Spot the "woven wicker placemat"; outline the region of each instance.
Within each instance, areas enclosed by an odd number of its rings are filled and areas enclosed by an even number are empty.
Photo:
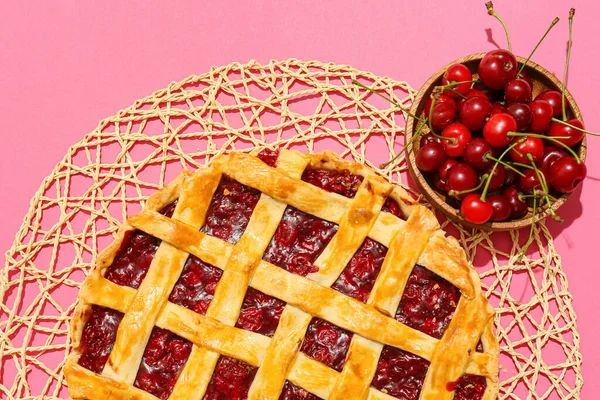
[[[0,359],[0,392],[4,398],[68,397],[61,366],[70,350],[68,327],[78,289],[98,252],[108,244],[125,216],[139,211],[148,195],[173,178],[179,171],[204,166],[216,155],[226,151],[268,146],[291,148],[310,152],[331,148],[347,158],[364,163],[391,181],[398,182],[405,170],[402,158],[382,170],[371,161],[384,162],[401,148],[404,119],[401,111],[380,98],[352,85],[353,78],[373,87],[408,108],[415,91],[407,84],[341,65],[291,60],[263,65],[253,61],[247,64],[233,63],[170,85],[99,123],[98,127],[69,149],[66,156],[43,182],[31,202],[31,206],[11,248],[6,254],[6,264],[0,275]],[[524,261],[519,261],[519,253],[526,238],[526,234],[471,232],[443,221],[445,227],[458,238],[481,275],[485,293],[497,309],[496,330],[502,347],[500,399],[579,399],[582,383],[579,339],[566,278],[548,230],[543,223],[536,227],[537,239]]]

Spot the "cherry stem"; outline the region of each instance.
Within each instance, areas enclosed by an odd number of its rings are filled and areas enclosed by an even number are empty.
[[[499,164],[497,161],[492,168],[491,172],[490,172],[483,191],[481,196],[480,197],[481,201],[485,201],[490,183],[491,181],[491,176],[493,176],[496,169]],[[520,144],[524,143],[526,140],[526,138],[521,138],[516,141],[512,144],[500,155],[499,160],[502,160],[507,153],[515,147]]]
[[[467,99],[467,96],[464,95],[452,89],[450,89],[450,93],[451,92],[456,95],[462,98],[463,99]]]
[[[512,161],[508,163],[510,163],[510,164],[525,168],[532,169],[533,169],[530,165],[524,164],[517,162]]]
[[[568,146],[557,139],[570,139],[570,137],[562,136],[556,136],[554,137],[543,135],[531,133],[527,133],[509,132],[506,136],[523,137],[531,137],[545,139],[564,148],[573,155],[579,165],[581,161],[577,153]]]
[[[488,1],[490,2],[485,3],[489,15],[490,15],[496,18],[501,24],[502,25],[506,35],[508,44],[508,49],[512,54],[512,47],[509,33],[507,27],[502,19],[494,10],[492,1]]]
[[[461,82],[454,81],[446,85],[444,85],[436,86],[434,90],[437,91],[442,92],[447,89],[450,89],[456,86],[467,83],[474,83],[479,81],[475,78],[474,80],[464,81],[459,81]],[[455,93],[457,92],[452,91]]]
[[[423,128],[427,123],[427,119],[423,120],[425,121],[421,121],[421,123],[417,129],[415,133],[409,142],[405,144],[399,153],[390,160],[387,162],[380,165],[380,169],[386,167],[398,159],[407,149],[419,136],[419,135]]]
[[[489,176],[488,174],[484,174],[481,178],[482,178],[478,185],[475,187],[470,189],[459,191],[449,190],[448,194],[453,197],[457,197],[463,194],[474,192],[480,189],[481,187]]]
[[[517,73],[517,76],[521,73],[527,63],[531,58],[542,42],[554,26],[559,22],[560,18],[556,17],[551,23],[544,35],[543,35],[525,61],[521,66]]]
[[[569,40],[567,44],[567,52],[566,63],[563,77],[562,94],[562,114],[563,120],[567,119],[566,115],[565,92],[567,84],[567,77],[570,59],[571,54],[572,40],[572,32],[573,18],[575,13],[575,9],[571,7],[569,14]]]
[[[413,114],[407,109],[399,104],[395,102],[390,98],[380,93],[374,89],[363,84],[355,80],[352,81],[353,84],[369,91],[386,100],[400,109],[405,113],[411,117],[419,121],[422,121],[422,119],[418,117]]]
[[[522,172],[510,165],[508,163],[494,157],[490,154],[486,154],[486,158],[487,158],[508,168],[512,170],[519,175],[524,177],[526,175],[522,173]]]
[[[600,136],[600,134],[583,129],[573,125],[567,122],[553,117],[551,121],[556,122],[569,127],[576,130],[595,136]]]

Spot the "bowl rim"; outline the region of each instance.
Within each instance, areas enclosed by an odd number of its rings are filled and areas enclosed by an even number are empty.
[[[410,174],[425,198],[437,209],[452,220],[466,227],[488,231],[502,231],[515,230],[532,226],[532,213],[530,209],[524,217],[514,220],[499,222],[489,222],[485,224],[475,224],[471,223],[460,216],[460,210],[450,206],[438,192],[432,188],[416,165],[416,158],[413,145],[408,145],[406,153],[407,164]],[[415,116],[421,103],[427,100],[425,94],[442,76],[445,71],[453,64],[481,60],[486,53],[482,52],[461,57],[443,66],[426,81],[415,96],[411,106],[410,112]],[[563,85],[556,76],[538,64],[530,60],[526,62],[526,58],[515,56],[519,64],[525,64],[525,68],[532,69],[548,78],[556,88],[560,92]],[[566,88],[565,97],[573,115],[583,123],[582,115],[573,97]],[[405,143],[409,143],[413,138],[413,133],[415,129],[415,119],[407,115],[404,136]],[[585,134],[578,150],[578,155],[584,163],[587,153],[587,136]],[[551,215],[549,206],[543,206],[541,212],[536,213],[534,222],[536,223]],[[571,194],[562,194],[552,205],[551,209],[555,211],[563,205]]]

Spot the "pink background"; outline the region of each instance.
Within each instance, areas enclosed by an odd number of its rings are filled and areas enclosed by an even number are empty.
[[[0,234],[0,251],[8,250],[28,208],[30,199],[43,179],[64,155],[68,147],[94,128],[97,122],[171,82],[206,71],[212,66],[253,59],[266,64],[270,59],[295,58],[349,64],[357,68],[408,82],[416,89],[440,66],[463,55],[493,49],[485,30],[491,28],[496,41],[503,47],[506,41],[499,25],[485,13],[484,0],[456,2],[394,0],[371,2],[349,0],[321,1],[260,2],[206,1],[185,2],[149,1],[59,2],[31,1],[24,6],[2,2],[0,10],[0,113],[3,122],[0,160],[2,189],[0,216],[4,226]],[[514,52],[525,57],[553,18],[558,15],[563,19],[551,33],[533,59],[557,75],[562,76],[567,34],[567,15],[569,6],[576,7],[573,56],[568,84],[580,107],[588,128],[600,132],[600,113],[595,109],[600,88],[597,17],[600,7],[592,0],[577,0],[567,4],[558,0],[537,0],[525,2],[496,2],[496,7],[511,29]],[[600,215],[595,207],[600,193],[600,162],[597,150],[600,138],[590,138],[588,158],[588,179],[561,211],[566,223],[559,227],[550,224],[568,276],[582,340],[584,385],[582,398],[590,398],[600,391],[600,356],[597,281],[600,277],[593,249],[597,241],[596,225]]]

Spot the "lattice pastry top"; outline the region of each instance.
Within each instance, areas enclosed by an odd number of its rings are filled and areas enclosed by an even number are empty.
[[[83,284],[72,326],[73,351],[64,369],[72,398],[207,399],[496,399],[498,392],[498,344],[492,329],[493,310],[481,292],[479,279],[456,242],[445,237],[432,213],[411,199],[404,190],[385,181],[362,165],[346,161],[331,152],[310,155],[284,150],[279,153],[265,151],[256,156],[236,152],[215,158],[209,168],[179,175],[171,184],[150,197],[143,212],[128,219],[118,232],[115,242],[99,255],[96,267]]]

